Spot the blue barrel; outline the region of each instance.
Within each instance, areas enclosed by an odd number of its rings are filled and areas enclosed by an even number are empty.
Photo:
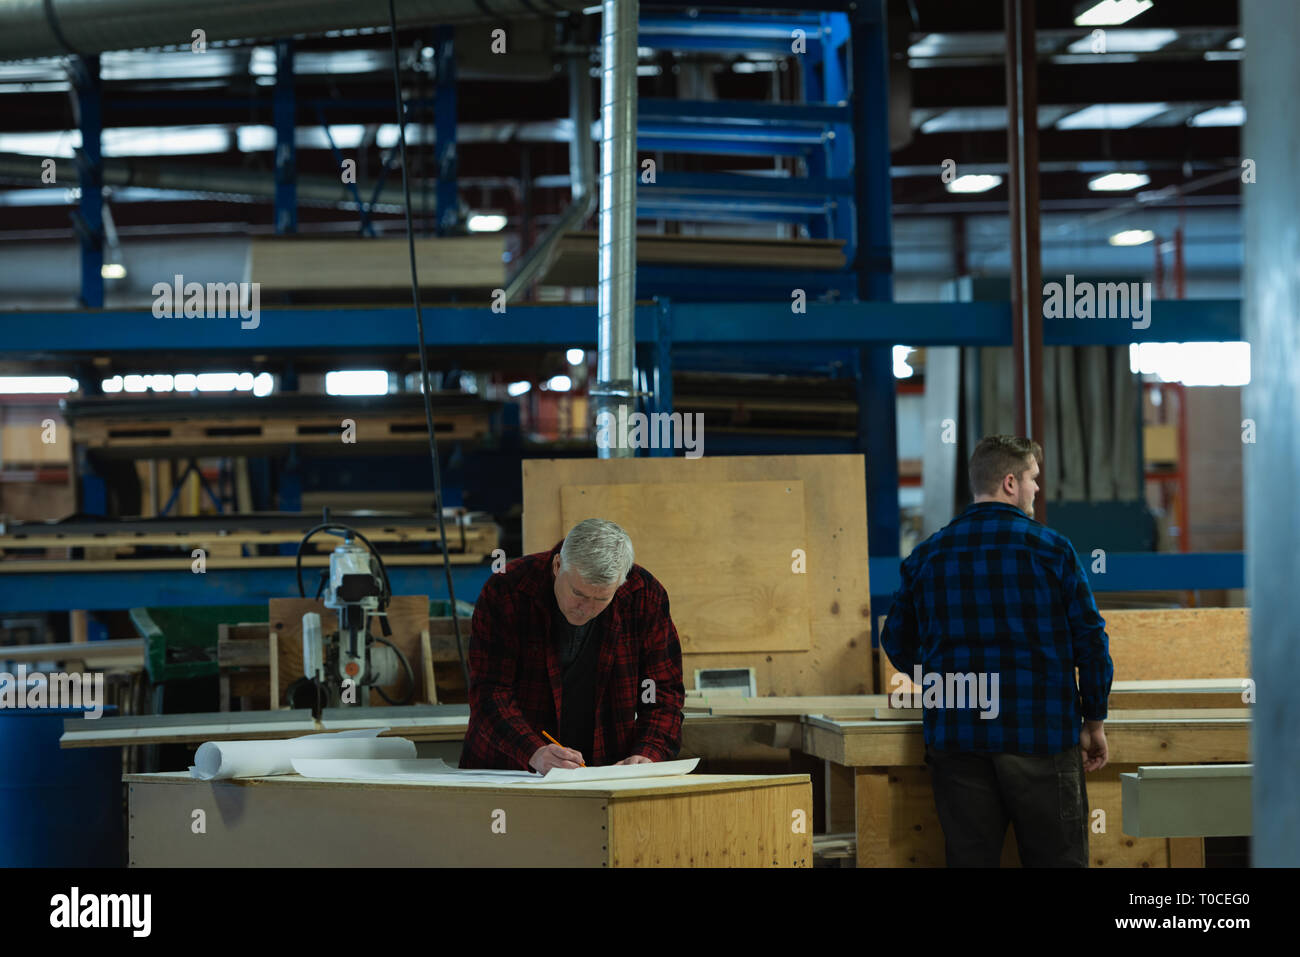
[[[65,720],[84,715],[84,709],[25,709],[0,708],[0,867],[120,867],[126,864],[122,828],[123,813],[121,749],[117,747],[61,749],[59,743]],[[117,709],[104,707],[106,716]]]

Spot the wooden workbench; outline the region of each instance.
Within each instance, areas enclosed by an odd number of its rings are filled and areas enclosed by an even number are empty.
[[[812,867],[812,788],[807,775],[697,775],[552,785],[377,783],[311,780],[292,775],[224,781],[196,781],[187,773],[128,774],[130,810],[130,863],[132,867],[435,866],[563,866],[596,867],[677,866]],[[191,826],[201,809],[207,833],[194,834]]]
[[[835,719],[811,714],[803,719],[803,751],[832,763],[837,771],[852,770],[858,866],[945,866],[944,840],[934,805],[928,770],[925,766],[922,720]],[[1111,764],[1085,777],[1090,813],[1090,865],[1100,867],[1198,867],[1204,864],[1203,841],[1197,838],[1138,838],[1123,834],[1120,773],[1134,772],[1139,765],[1236,763],[1249,761],[1250,713],[1248,708],[1147,711],[1112,711],[1104,724]],[[1009,828],[1002,864],[1019,863],[1013,828]]]

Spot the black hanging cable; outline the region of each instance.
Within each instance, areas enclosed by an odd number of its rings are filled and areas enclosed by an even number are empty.
[[[388,0],[394,90],[402,169],[402,180],[406,229],[421,368],[421,380],[427,429],[432,463],[437,515],[446,581],[458,654],[467,690],[469,686],[469,674],[463,651],[445,527],[439,460],[434,428],[431,393],[419,292],[409,183],[403,102],[400,89],[399,54],[394,0]]]

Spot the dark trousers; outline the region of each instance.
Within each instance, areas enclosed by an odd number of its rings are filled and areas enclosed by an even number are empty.
[[[999,867],[1008,822],[1013,824],[1023,867],[1088,867],[1088,807],[1080,747],[1052,755],[988,754],[927,750],[926,761],[930,769],[937,812],[945,838],[948,867]]]

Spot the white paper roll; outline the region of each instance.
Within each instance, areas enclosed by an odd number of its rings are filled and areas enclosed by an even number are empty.
[[[193,777],[200,780],[211,780],[263,776],[293,773],[293,758],[352,758],[413,759],[417,756],[414,743],[404,738],[377,738],[380,732],[387,729],[368,730],[306,735],[299,738],[250,741],[205,742],[197,749],[194,766],[189,769]]]

